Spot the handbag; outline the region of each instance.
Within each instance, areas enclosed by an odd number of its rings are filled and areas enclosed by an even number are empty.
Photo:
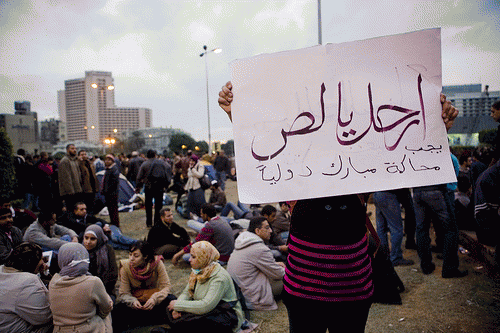
[[[203,166],[204,170],[204,174],[199,180],[200,185],[203,190],[207,190],[208,189],[211,187],[211,183],[210,179],[207,174],[206,168],[204,167]]]
[[[368,251],[371,258],[372,268],[372,279],[374,287],[374,292],[372,300],[375,303],[399,305],[402,305],[402,300],[400,295],[405,289],[404,285],[394,268],[389,257],[389,249],[385,246],[381,246],[381,241],[367,214],[365,218],[366,227],[369,232],[369,242]],[[360,197],[361,201],[364,207],[364,200]]]
[[[131,294],[142,304],[146,303],[154,293],[158,292],[161,289],[157,288],[154,288],[150,289],[137,289],[133,290]]]
[[[186,330],[191,329],[194,327],[201,327],[205,326],[207,322],[215,323],[222,326],[231,327],[235,327],[238,322],[238,318],[234,309],[233,309],[237,302],[238,301],[228,302],[221,300],[215,308],[206,314],[195,314],[186,312],[182,312],[181,318],[173,319],[171,311],[166,311],[171,324],[179,329],[183,328]]]

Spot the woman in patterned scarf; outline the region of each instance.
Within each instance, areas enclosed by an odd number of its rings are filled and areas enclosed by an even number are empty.
[[[121,260],[119,274],[120,282],[119,293],[113,316],[121,319],[113,321],[113,327],[115,332],[121,332],[136,327],[167,323],[168,319],[166,308],[171,300],[175,299],[174,295],[170,294],[171,286],[169,278],[164,265],[162,256],[155,256],[153,247],[147,242],[140,241],[131,247],[128,260]]]
[[[206,241],[199,241],[192,245],[190,262],[192,269],[187,286],[177,300],[171,301],[168,307],[171,312],[174,332],[193,332],[197,331],[218,332],[236,332],[240,328],[244,318],[240,302],[238,301],[233,282],[226,270],[218,263],[219,253],[213,245]]]

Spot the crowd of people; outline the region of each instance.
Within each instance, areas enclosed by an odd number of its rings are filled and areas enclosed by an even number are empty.
[[[222,152],[210,161],[213,169],[207,171],[207,156],[201,158],[190,151],[184,156],[176,153],[171,160],[160,157],[151,149],[143,156],[134,151],[130,156],[107,154],[103,159],[91,157],[69,144],[64,158],[57,162],[44,152],[35,160],[20,150],[15,158],[17,180],[16,197],[21,199],[21,207],[13,208],[10,200],[2,198],[0,209],[0,292],[6,296],[1,301],[0,332],[42,332],[75,330],[81,332],[121,332],[135,327],[168,324],[170,333],[206,329],[223,332],[235,332],[245,325],[249,310],[274,310],[281,298],[287,307],[290,329],[294,332],[337,330],[363,333],[374,293],[371,258],[367,250],[369,241],[366,223],[366,194],[346,195],[251,206],[238,202],[228,202],[224,190],[230,163]],[[387,248],[392,266],[415,265],[414,261],[403,258],[403,240],[406,249],[417,249],[421,273],[430,275],[435,269],[432,252],[437,252],[443,260],[442,278],[462,278],[468,271],[458,269],[458,228],[476,230],[480,241],[493,246],[498,245],[500,163],[497,150],[479,149],[451,153],[458,183],[374,192],[372,196],[376,211],[376,227],[381,247]],[[124,175],[137,190],[145,194],[146,226],[150,229],[146,238],[140,242],[121,233],[118,209],[118,191],[120,174]],[[192,270],[183,292],[177,296],[172,293],[170,279],[164,263],[169,258],[173,265],[188,262]],[[228,82],[220,93],[219,103],[231,120],[232,85]],[[444,126],[449,130],[457,114],[456,109],[442,96]],[[196,235],[193,240],[186,229],[174,222],[174,213],[185,209],[189,215],[188,228]],[[163,194],[169,191],[177,192],[177,201],[172,209],[163,205]],[[208,203],[201,178],[212,171]],[[129,259],[116,262],[115,249],[129,249]],[[108,209],[110,224],[95,216],[105,205]],[[492,117],[500,122],[500,102],[492,107]],[[105,171],[101,181],[97,177],[98,171]],[[167,329],[155,328],[156,333]]]

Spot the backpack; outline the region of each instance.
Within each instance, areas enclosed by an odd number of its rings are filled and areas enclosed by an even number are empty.
[[[156,187],[167,188],[170,183],[170,179],[168,174],[163,166],[161,161],[155,159],[152,163],[150,170],[146,177],[147,181],[146,180],[146,184],[149,188]]]
[[[209,189],[211,185],[211,181],[208,175],[207,174],[207,170],[204,166],[204,175],[199,179],[199,183],[200,183],[202,189],[205,190]]]

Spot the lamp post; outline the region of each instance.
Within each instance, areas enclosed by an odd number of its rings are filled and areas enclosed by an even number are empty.
[[[116,142],[117,141],[113,138],[106,138],[104,141],[105,144],[109,145],[110,149],[111,152],[111,146],[115,144]],[[105,153],[105,152],[106,151],[102,152]]]
[[[207,105],[208,125],[208,139],[209,153],[210,157],[212,155],[211,144],[211,136],[210,121],[209,100],[209,95],[208,74],[208,66],[207,59],[208,53],[214,52],[215,53],[220,53],[222,50],[220,48],[216,48],[211,50],[207,50],[207,46],[205,45],[203,46],[204,52],[200,54],[200,58],[201,57],[205,56],[206,77],[206,84],[207,90],[206,88],[207,96]]]

